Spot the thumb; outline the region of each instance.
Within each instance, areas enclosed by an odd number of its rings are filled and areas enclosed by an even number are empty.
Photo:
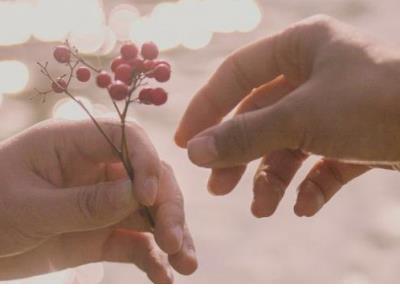
[[[238,115],[231,119],[219,125],[209,129],[198,135],[188,143],[188,151],[189,157],[193,163],[200,166],[210,168],[222,168],[241,165],[249,162],[273,151],[281,149],[296,149],[301,147],[302,141],[304,134],[307,113],[304,106],[305,102],[309,102],[311,96],[308,92],[305,87],[301,87],[290,94],[273,106],[264,108],[251,112]]]
[[[100,183],[93,185],[75,187],[53,191],[47,197],[48,201],[51,205],[44,205],[45,215],[53,220],[51,227],[52,231],[56,234],[65,232],[84,231],[107,227],[118,223],[139,208],[139,203],[133,198],[132,183],[130,180],[120,180],[118,181]]]

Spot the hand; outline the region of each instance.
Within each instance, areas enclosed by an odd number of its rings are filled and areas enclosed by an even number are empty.
[[[228,57],[209,81],[196,95],[190,104],[176,133],[176,144],[188,148],[189,158],[197,165],[213,169],[209,184],[210,191],[219,195],[227,194],[236,186],[245,170],[247,163],[258,158],[263,158],[254,179],[254,197],[251,210],[258,218],[272,215],[294,175],[310,153],[324,157],[313,167],[301,184],[295,206],[295,213],[300,216],[312,216],[346,183],[369,170],[374,165],[388,166],[400,160],[400,58],[399,54],[372,41],[357,33],[351,28],[329,17],[317,16],[298,23],[279,33],[243,48]],[[238,105],[236,116],[220,124],[223,118]]]
[[[0,145],[0,279],[5,280],[26,277],[100,261],[132,263],[144,271],[153,282],[168,283],[174,281],[170,265],[181,274],[191,274],[197,266],[193,242],[184,220],[183,199],[171,168],[160,161],[154,148],[142,129],[134,123],[127,124],[127,135],[135,177],[133,184],[127,177],[124,169],[111,147],[90,121],[58,121],[41,123]],[[156,223],[154,235],[138,231],[145,229],[146,223],[138,211],[138,202],[150,205]],[[115,143],[120,139],[120,127],[117,121],[103,120],[99,122]]]

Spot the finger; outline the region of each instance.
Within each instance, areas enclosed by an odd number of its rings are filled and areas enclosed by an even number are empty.
[[[104,247],[104,251],[102,261],[133,263],[148,275],[149,279],[155,283],[172,283],[174,280],[173,274],[168,262],[166,254],[161,251],[155,242],[153,236],[149,234],[121,230],[117,230],[111,236]]]
[[[274,57],[275,44],[279,36],[274,36],[258,42],[242,49],[229,56],[222,64],[204,87],[194,96],[181,121],[175,136],[175,141],[179,146],[184,147],[190,139],[203,130],[220,122],[222,118],[228,114],[237,104],[255,88],[274,79],[281,74],[278,66]]]
[[[157,247],[151,235],[118,230],[113,232],[109,229],[106,229],[97,231],[60,235],[49,240],[37,248],[17,256],[0,258],[0,279],[5,280],[23,278],[62,270],[94,262],[105,261],[124,263],[130,263],[135,265],[148,274],[149,278],[153,281],[159,283],[169,283],[173,281],[173,276],[165,255]]]
[[[184,203],[183,196],[174,175],[172,168],[168,164],[163,163],[163,168],[161,176],[161,182],[157,199],[154,207],[155,225],[155,238],[159,246],[168,254],[173,254],[179,251],[182,247],[184,232],[185,217],[184,210]]]
[[[57,234],[70,232],[85,231],[108,227],[117,223],[124,219],[129,215],[138,210],[140,206],[134,196],[131,181],[126,179],[116,181],[99,183],[94,185],[73,187],[64,189],[55,189],[36,191],[39,193],[38,197],[47,199],[45,203],[38,205],[37,210],[41,220],[41,229],[49,234]]]
[[[312,62],[315,51],[325,40],[331,21],[326,18],[314,17],[300,22],[279,33],[245,47],[234,53],[226,59],[203,88],[193,98],[182,119],[175,136],[176,143],[181,147],[185,147],[190,139],[202,131],[216,124],[236,106],[251,90],[271,81],[280,75],[284,75],[290,79],[293,85],[299,85],[302,81],[307,79],[311,71]],[[297,67],[297,63],[301,63],[303,67]],[[314,39],[309,39],[310,35]]]
[[[236,187],[246,170],[246,166],[245,165],[241,166],[217,169],[219,168],[212,169],[212,171],[208,183],[208,189],[211,194],[218,195],[225,195],[229,193]]]
[[[78,153],[86,157],[90,161],[97,163],[106,162],[120,162],[120,156],[109,142],[106,141],[105,134],[116,148],[120,151],[122,139],[121,125],[118,121],[111,119],[97,119],[100,126],[104,132],[104,136],[90,120],[78,121],[61,121],[57,123],[54,129],[54,136],[62,145],[59,146],[59,156],[66,156],[71,163],[74,157]],[[158,191],[158,185],[160,173],[160,161],[157,152],[143,129],[135,123],[131,122],[127,122],[125,128],[129,154],[129,159],[134,172],[134,177],[133,190],[136,197],[141,204],[146,205],[153,205]]]
[[[211,168],[220,168],[241,165],[277,150],[284,149],[298,149],[302,147],[305,133],[308,127],[311,114],[307,110],[307,104],[312,102],[313,99],[317,99],[319,88],[310,82],[295,90],[273,106],[239,115],[215,127],[210,128],[193,138],[188,144],[188,154],[192,162],[199,166]]]
[[[328,160],[321,160],[312,168],[305,179],[300,185],[298,190],[298,194],[294,210],[297,215],[310,217],[314,215],[344,186],[353,179],[365,173],[372,168],[368,166],[349,164]]]
[[[281,76],[270,82],[257,88],[240,103],[237,113],[237,115],[270,106],[274,104],[292,91],[293,88],[282,75]],[[213,169],[208,184],[208,188],[211,193],[217,195],[224,195],[232,191],[237,185],[245,171],[246,167],[244,166],[239,166],[237,167],[218,169]]]
[[[185,225],[184,233],[184,237],[182,247],[177,253],[169,256],[169,262],[174,269],[179,273],[183,275],[189,275],[193,273],[197,270],[198,266],[198,260],[197,262],[196,252],[193,240],[191,235],[187,226]]]
[[[254,196],[251,208],[254,216],[261,218],[271,216],[275,211],[279,203],[283,197],[287,188],[298,170],[301,166],[307,155],[300,151],[287,150],[275,151],[263,158],[258,169],[254,179],[254,185],[253,190]]]

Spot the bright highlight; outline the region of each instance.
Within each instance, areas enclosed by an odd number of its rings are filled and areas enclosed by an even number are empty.
[[[12,94],[17,93],[23,90],[27,86],[29,79],[29,73],[28,69],[25,64],[19,61],[0,61],[0,93]]]

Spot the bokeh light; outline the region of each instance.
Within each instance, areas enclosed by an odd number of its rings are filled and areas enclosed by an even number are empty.
[[[255,1],[241,0],[237,0],[234,6],[235,6],[236,20],[235,18],[236,24],[236,30],[240,32],[249,32],[255,29],[261,21],[262,17],[261,11]]]
[[[29,3],[7,2],[0,2],[0,28],[2,29],[0,32],[0,45],[8,45],[21,44],[25,42],[30,38],[31,34],[31,30],[30,25],[33,19],[33,6]]]
[[[97,55],[107,55],[111,53],[115,48],[116,47],[117,39],[116,35],[112,29],[108,26],[107,25],[104,29],[104,40],[102,46],[96,51]]]
[[[158,45],[161,50],[166,50],[178,47],[181,42],[180,34],[182,30],[182,17],[179,4],[175,4],[167,2],[158,4],[153,10],[150,16],[150,27],[149,32],[150,36],[148,40],[152,40]]]
[[[140,15],[139,11],[133,6],[125,4],[121,4],[112,9],[109,16],[108,23],[109,27],[113,30],[118,40],[124,41],[130,39],[130,32],[133,25]]]
[[[25,43],[32,35],[43,42],[62,41],[68,38],[82,53],[97,54],[109,54],[116,45],[116,40],[123,41],[132,39],[139,43],[147,41],[154,41],[163,52],[180,46],[191,49],[198,49],[207,46],[211,41],[214,33],[247,32],[253,30],[261,21],[261,12],[255,0],[181,0],[173,2],[162,2],[156,5],[148,15],[141,16],[140,12],[135,6],[128,4],[118,4],[110,12],[107,22],[101,0],[37,0],[32,1],[14,2],[8,1],[0,2],[0,26],[8,31],[0,32],[0,45],[11,45]]]
[[[0,93],[4,93],[11,94],[17,93],[21,91],[25,88],[28,83],[29,79],[29,73],[28,69],[25,64],[19,61],[12,60],[8,61],[0,61]]]
[[[57,119],[78,120],[87,119],[88,116],[79,104],[75,101],[70,98],[63,98],[56,103],[53,109],[53,118]],[[89,99],[84,97],[77,97],[88,110],[92,113],[93,106]]]
[[[66,1],[62,0],[39,0],[36,4],[34,18],[35,21],[32,25],[34,30],[33,33],[36,38],[43,41],[62,41],[66,39],[71,32],[76,32],[85,33],[93,31],[94,28],[104,25],[104,13],[98,0],[87,0],[83,1],[77,0],[70,0]]]
[[[147,41],[154,41],[160,48],[163,51],[182,46],[189,49],[199,49],[207,46],[211,41],[214,33],[222,33],[245,32],[253,30],[261,21],[261,12],[256,2],[252,0],[181,0],[176,2],[164,2],[156,5],[150,14],[134,21],[131,28],[131,39],[140,43]]]
[[[95,53],[105,44],[107,31],[105,26],[94,26],[90,28],[88,27],[72,30],[69,36],[69,40],[71,44],[78,49],[80,53],[85,54]]]
[[[213,33],[209,31],[202,29],[197,29],[191,28],[190,30],[185,32],[182,36],[182,44],[185,48],[192,49],[200,49],[206,47],[210,42],[213,36]]]
[[[181,27],[181,33],[180,37],[182,45],[186,48],[191,49],[199,49],[207,46],[210,42],[213,36],[213,30],[209,27],[208,22],[204,22],[204,18],[206,14],[205,5],[201,2],[193,0],[180,1],[179,6],[180,10],[179,14],[181,19],[181,24],[190,24],[190,26],[186,26]]]

